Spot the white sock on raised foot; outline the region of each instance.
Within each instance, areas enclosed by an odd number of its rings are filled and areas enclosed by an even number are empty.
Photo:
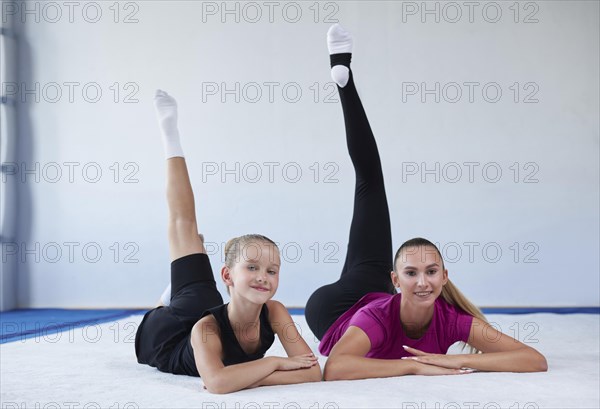
[[[351,34],[347,31],[339,24],[336,23],[329,28],[327,35],[327,41],[329,53],[330,54],[352,53],[353,40]]]
[[[346,86],[349,80],[349,71],[348,67],[341,65],[337,65],[331,68],[331,77],[336,84],[342,88]]]
[[[334,24],[329,29],[327,35],[327,40],[328,50],[330,55],[335,54],[352,53],[353,41],[351,34],[344,29],[338,24]],[[342,88],[349,82],[349,68],[343,65],[335,65],[331,70],[331,78]]]
[[[162,90],[157,90],[154,99],[155,106],[157,117],[161,131],[165,154],[165,158],[168,159],[174,157],[184,157],[183,151],[181,146],[177,124],[177,103],[175,99]]]

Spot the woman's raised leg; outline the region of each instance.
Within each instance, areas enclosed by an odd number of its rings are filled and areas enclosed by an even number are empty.
[[[393,255],[389,214],[380,159],[374,136],[355,86],[350,66],[352,42],[350,35],[337,24],[328,31],[328,44],[331,56],[332,76],[338,85],[338,89],[343,110],[348,150],[355,170],[356,178],[353,215],[350,230],[347,254],[340,278],[337,282],[324,286],[315,291],[307,302],[306,311],[307,322],[316,336],[320,339],[335,320],[366,294],[372,292],[395,292],[390,277]]]

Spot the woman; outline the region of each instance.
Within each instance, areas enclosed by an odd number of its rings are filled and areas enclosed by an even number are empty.
[[[433,375],[470,373],[476,370],[526,372],[547,370],[546,360],[539,352],[508,336],[497,331],[487,323],[482,313],[460,293],[450,281],[440,253],[433,243],[421,238],[410,239],[400,247],[391,263],[392,245],[389,215],[380,160],[374,137],[355,87],[350,67],[352,40],[350,34],[336,24],[327,32],[333,79],[337,83],[344,115],[348,148],[356,173],[355,199],[347,255],[340,279],[315,291],[307,302],[306,317],[310,328],[321,341],[319,349],[322,354],[329,355],[324,371],[324,380],[358,379],[416,374]],[[459,340],[484,353],[472,354],[446,355],[448,348]],[[394,287],[401,292],[396,294]]]
[[[220,274],[232,299],[225,305],[216,285],[202,236],[198,234],[195,213],[194,198],[179,138],[176,101],[163,91],[157,91],[155,101],[167,162],[167,197],[169,209],[169,243],[171,263],[171,295],[163,298],[161,305],[145,314],[136,334],[135,346],[138,362],[155,367],[164,372],[202,377],[206,389],[213,393],[226,393],[263,385],[289,384],[321,380],[321,371],[316,358],[298,332],[286,308],[280,303],[271,299],[277,290],[279,280],[280,258],[278,247],[270,239],[259,235],[247,235],[230,240],[225,247],[225,263]],[[279,337],[288,357],[263,357],[274,341],[274,334]]]

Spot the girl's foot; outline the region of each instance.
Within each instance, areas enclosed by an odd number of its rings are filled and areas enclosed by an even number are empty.
[[[161,130],[166,159],[173,157],[184,157],[179,138],[179,132],[177,126],[177,103],[175,99],[162,90],[157,90],[154,99],[155,107],[158,121]]]
[[[171,293],[171,283],[169,283],[167,287],[166,287],[159,300],[158,306],[168,306],[170,305]]]

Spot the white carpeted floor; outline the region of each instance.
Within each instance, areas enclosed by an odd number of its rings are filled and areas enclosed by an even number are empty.
[[[545,354],[549,364],[549,372],[530,374],[500,373],[476,373],[468,375],[433,377],[412,376],[354,381],[324,382],[286,386],[264,387],[226,395],[213,395],[204,390],[200,378],[166,374],[136,363],[133,340],[141,315],[129,317],[115,322],[75,329],[66,332],[0,345],[0,374],[1,408],[115,408],[253,408],[388,408],[505,408],[600,408],[600,402],[600,334],[600,315],[575,314],[571,315],[532,314],[528,315],[488,315],[489,320],[497,324],[502,331],[530,344]],[[305,338],[316,352],[317,344],[303,316],[294,316]],[[284,355],[281,345],[277,341],[268,355]],[[322,357],[320,363],[324,365],[326,358]]]

